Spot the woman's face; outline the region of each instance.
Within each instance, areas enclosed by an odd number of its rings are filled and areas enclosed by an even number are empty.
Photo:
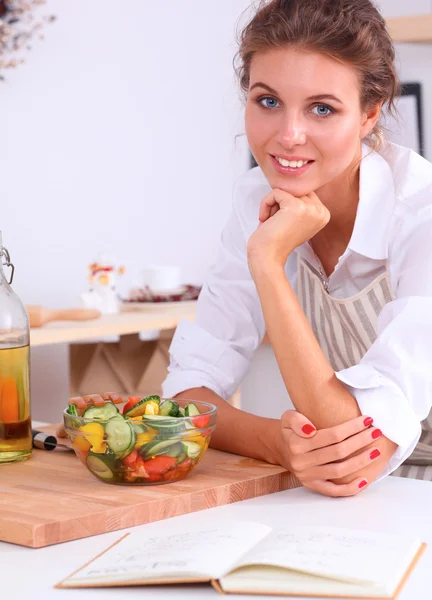
[[[320,53],[304,52],[289,48],[265,51],[254,55],[251,66],[250,83],[246,107],[246,134],[253,154],[273,189],[280,188],[296,196],[301,196],[320,189],[347,176],[351,166],[361,155],[361,138],[368,134],[377,121],[371,121],[360,106],[360,86],[357,73],[351,65],[343,64]]]

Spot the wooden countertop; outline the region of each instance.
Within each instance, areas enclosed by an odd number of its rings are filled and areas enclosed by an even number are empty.
[[[175,328],[182,319],[195,320],[196,302],[188,302],[183,305],[182,304],[166,306],[161,305],[160,309],[152,307],[147,310],[128,312],[123,312],[113,315],[104,315],[98,319],[87,321],[60,321],[47,324],[39,328],[31,328],[30,335],[31,347],[60,343],[68,343],[116,335],[123,335],[137,333],[143,331],[165,330]]]

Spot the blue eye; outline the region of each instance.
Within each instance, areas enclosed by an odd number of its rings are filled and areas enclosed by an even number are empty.
[[[317,111],[313,113],[321,117],[327,117],[334,113],[333,109],[332,109],[328,106],[324,104],[320,104],[313,107],[312,111]]]
[[[278,101],[275,98],[268,96],[264,97],[262,97],[258,99],[258,103],[263,107],[269,109],[275,108],[279,105]]]

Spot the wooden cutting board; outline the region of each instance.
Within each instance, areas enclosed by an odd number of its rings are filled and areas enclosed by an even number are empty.
[[[98,481],[80,462],[72,451],[59,447],[55,451],[34,450],[30,461],[0,466],[0,540],[34,548],[42,547],[121,529],[201,510],[301,486],[297,479],[281,467],[232,454],[209,449],[200,463],[185,480],[175,483],[150,486],[119,486]]]

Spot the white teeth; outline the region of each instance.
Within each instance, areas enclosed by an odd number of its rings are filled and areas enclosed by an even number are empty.
[[[308,161],[289,161],[285,159],[277,157],[275,157],[278,162],[283,166],[285,167],[296,168],[300,168],[304,166],[304,165],[308,163]]]

